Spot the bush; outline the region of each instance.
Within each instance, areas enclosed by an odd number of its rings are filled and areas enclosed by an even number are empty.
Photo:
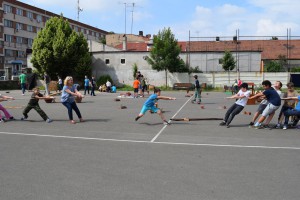
[[[105,84],[106,84],[107,80],[109,80],[113,85],[112,77],[111,79],[110,75],[102,75],[104,76],[100,76],[97,81],[96,81],[98,86]]]

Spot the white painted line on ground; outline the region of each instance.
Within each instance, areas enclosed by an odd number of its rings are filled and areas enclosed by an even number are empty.
[[[148,141],[128,140],[111,139],[99,138],[79,137],[70,136],[56,135],[48,135],[34,134],[20,133],[0,132],[0,135],[11,135],[28,136],[39,137],[58,138],[73,139],[84,140],[103,141],[122,142],[138,143],[157,144],[175,145],[190,146],[198,146],[217,147],[222,147],[241,148],[249,148],[268,149],[276,149],[295,150],[300,150],[300,147],[289,147],[281,146],[283,147],[273,146],[265,146],[245,145],[233,145],[227,144],[229,145],[221,144],[211,144],[191,143],[186,143],[166,142],[152,142]]]
[[[181,107],[172,117],[173,119],[183,108],[191,99],[192,98],[194,97],[192,95]],[[154,142],[159,136],[168,125],[165,125],[156,135],[151,141],[152,142]],[[170,123],[170,119],[168,122]]]

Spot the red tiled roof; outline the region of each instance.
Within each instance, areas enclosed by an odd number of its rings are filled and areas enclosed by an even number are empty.
[[[189,50],[189,44],[190,46],[190,52],[204,52],[223,51],[228,50],[232,52],[239,51],[262,51],[262,60],[269,59],[278,59],[278,56],[282,55],[290,59],[300,59],[300,40],[288,40],[290,41],[284,40],[240,40],[238,44],[233,41],[218,41],[220,42],[212,41],[193,41],[189,42],[181,41],[178,42],[182,52],[185,52]],[[147,51],[147,42],[127,42],[127,51]],[[122,43],[118,45],[114,48],[123,49]],[[287,50],[287,46],[289,47],[289,51]]]

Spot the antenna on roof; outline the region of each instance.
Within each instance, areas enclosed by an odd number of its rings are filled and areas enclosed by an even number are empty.
[[[81,11],[82,13],[83,9],[79,7],[81,6],[80,5],[79,0],[77,0],[77,21],[79,21],[79,16]]]
[[[133,23],[133,15],[135,3],[132,3],[132,9],[131,13],[132,11],[132,15],[131,28],[131,33],[132,35]]]

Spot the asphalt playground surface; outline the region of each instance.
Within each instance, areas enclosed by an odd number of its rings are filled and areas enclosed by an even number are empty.
[[[244,110],[252,113],[252,116],[241,113],[235,117],[230,128],[219,126],[220,120],[202,121],[172,121],[170,126],[163,125],[158,115],[148,113],[136,123],[134,119],[139,112],[146,98],[123,98],[119,101],[113,101],[120,94],[96,93],[96,97],[86,96],[82,103],[77,103],[85,123],[69,124],[66,108],[59,102],[60,98],[56,97],[57,103],[46,103],[40,99],[40,106],[54,122],[45,123],[35,110],[30,111],[28,121],[21,121],[22,112],[32,94],[28,92],[22,97],[20,90],[15,91],[0,91],[1,94],[16,97],[14,101],[1,102],[17,120],[0,123],[0,200],[143,200],[300,200],[300,129],[258,129],[247,128],[249,123],[258,105],[247,105]],[[230,107],[235,101],[223,98],[230,95],[220,92],[203,92],[201,105],[191,103],[191,97],[185,97],[186,91],[175,91],[161,93],[165,96],[177,97],[175,101],[159,100],[158,105],[162,108],[167,119],[174,118],[223,118],[226,111],[223,107]],[[276,113],[272,123],[276,122],[278,113]],[[74,112],[74,120],[79,120]],[[127,109],[120,109],[124,105]]]

